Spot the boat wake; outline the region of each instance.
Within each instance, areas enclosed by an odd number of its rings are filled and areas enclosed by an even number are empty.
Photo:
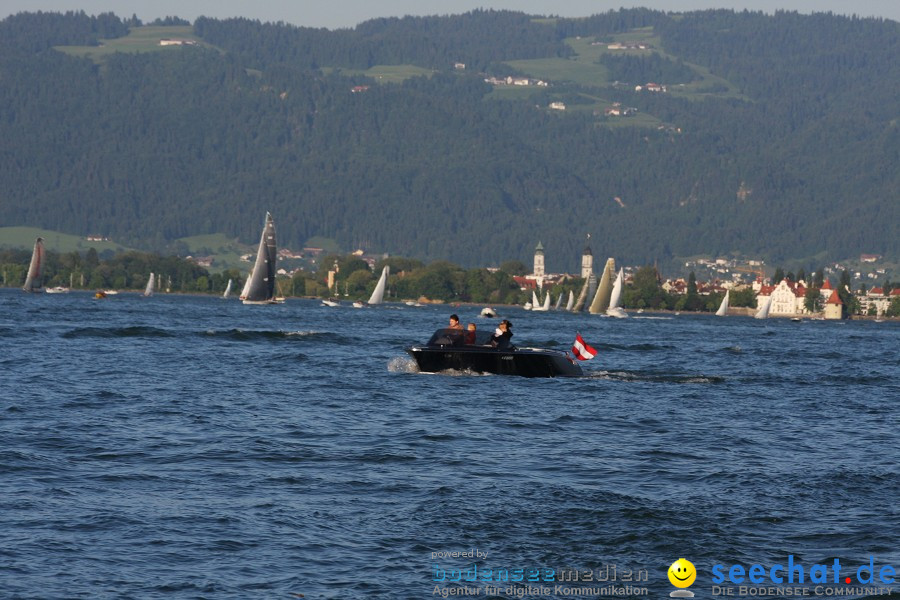
[[[585,375],[584,378],[589,379],[611,380],[616,381],[668,383],[689,384],[716,384],[725,382],[724,377],[714,376],[671,373],[661,373],[634,371],[597,371]]]
[[[308,330],[310,331],[253,330],[237,329],[221,330],[209,329],[204,331],[200,335],[235,341],[277,341],[281,340],[304,341],[316,341],[328,343],[335,343],[343,345],[353,343],[349,339],[343,336],[327,332]]]
[[[388,362],[387,368],[388,372],[401,373],[415,373],[419,372],[418,366],[413,359],[406,357],[395,357]]]

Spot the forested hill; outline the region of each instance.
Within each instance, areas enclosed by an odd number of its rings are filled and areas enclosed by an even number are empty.
[[[266,210],[275,216],[280,244],[297,249],[315,235],[335,239],[341,247],[479,265],[529,257],[539,239],[545,245],[549,270],[575,271],[587,232],[596,253],[634,264],[685,256],[741,253],[777,261],[838,259],[865,253],[900,257],[900,96],[900,30],[897,22],[816,14],[710,11],[676,14],[634,8],[578,19],[547,19],[513,12],[478,11],[456,16],[372,20],[348,30],[327,31],[239,19],[199,19],[191,26],[174,19],[149,26],[113,15],[35,13],[11,16],[0,24],[0,225],[34,226],[82,235],[100,233],[128,246],[160,250],[177,237],[220,232],[249,243],[257,239]],[[485,78],[530,77],[533,85],[491,85]],[[666,92],[634,91],[650,82],[666,85]],[[164,37],[197,42],[181,46],[159,46]],[[627,108],[630,116],[609,114]]]

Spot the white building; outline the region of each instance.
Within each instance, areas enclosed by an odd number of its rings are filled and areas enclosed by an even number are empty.
[[[764,285],[760,288],[757,298],[757,308],[761,308],[771,296],[771,302],[769,312],[769,316],[793,316],[808,313],[805,306],[805,298],[806,288],[801,284],[796,284],[788,279],[784,279],[776,285]]]

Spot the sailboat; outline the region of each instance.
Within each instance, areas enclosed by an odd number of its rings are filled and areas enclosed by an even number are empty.
[[[570,308],[571,312],[581,312],[586,302],[589,291],[590,284],[591,280],[596,278],[593,273],[587,278],[585,279],[584,283],[577,299],[574,304],[573,308]]]
[[[620,306],[624,282],[624,269],[620,269],[612,288],[609,304],[606,313],[609,316],[617,318],[625,318],[629,315]]]
[[[233,282],[232,279],[229,279],[225,290],[223,295],[223,299],[228,299],[230,296],[232,289]]]
[[[770,295],[763,306],[761,307],[755,315],[755,319],[766,319],[768,316],[772,298],[772,296]]]
[[[389,274],[389,266],[385,265],[382,271],[382,273],[368,301],[370,305],[383,303],[383,300],[386,286],[387,278]]]
[[[550,305],[550,294],[549,289],[544,298],[543,304],[540,302],[538,297],[533,290],[532,309],[530,310],[543,312],[544,311],[549,311]]]
[[[562,301],[564,297],[564,292],[560,292],[560,294],[555,305],[554,306],[554,310],[559,310],[562,304]]]
[[[152,296],[154,292],[155,280],[155,275],[151,272],[146,286],[142,296],[147,297]]]
[[[245,292],[242,296],[243,304],[277,304],[275,297],[276,241],[274,224],[271,214],[267,212],[264,226],[261,235],[255,264],[245,287]]]
[[[612,279],[615,272],[615,260],[610,257],[607,261],[594,297],[589,309],[590,314],[604,314],[609,306],[612,290]]]
[[[716,316],[726,316],[729,306],[729,298],[730,290],[726,290],[726,293],[716,313],[715,312]]]
[[[32,256],[23,290],[27,292],[40,292],[42,288],[42,269],[44,261],[44,249],[43,238],[38,237],[35,242]]]
[[[575,300],[574,294],[574,290],[570,290],[568,299],[567,304],[565,310],[571,312],[573,308]]]

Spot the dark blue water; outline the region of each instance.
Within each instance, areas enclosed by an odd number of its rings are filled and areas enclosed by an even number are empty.
[[[121,295],[99,302],[84,294],[34,296],[2,289],[0,303],[0,597],[13,598],[299,598],[432,598],[437,574],[477,564],[478,568],[647,569],[649,597],[665,597],[671,589],[664,572],[678,556],[693,560],[699,574],[693,590],[708,599],[713,564],[802,563],[891,564],[900,572],[900,418],[900,328],[897,323],[756,321],[750,318],[694,316],[624,320],[500,309],[514,323],[515,343],[568,349],[577,330],[600,351],[581,379],[533,380],[495,376],[417,374],[402,350],[446,323],[450,307],[327,308],[303,299],[265,308],[217,298]],[[432,552],[487,551],[486,559],[432,558]],[[462,320],[493,328],[475,307],[458,307]]]

